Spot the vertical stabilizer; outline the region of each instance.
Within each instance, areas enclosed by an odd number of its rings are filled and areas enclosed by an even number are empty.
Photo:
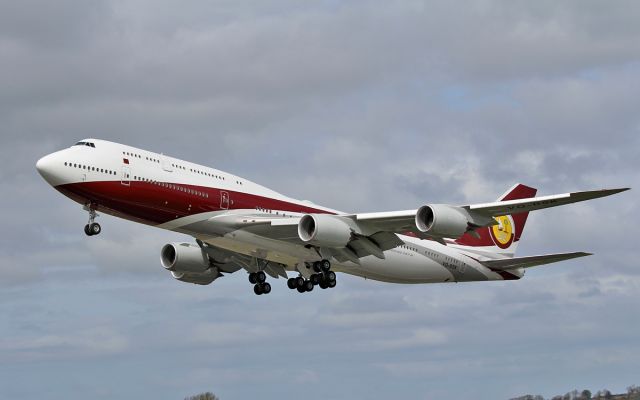
[[[473,247],[474,249],[492,253],[496,253],[508,256],[513,257],[515,253],[527,220],[528,212],[518,213],[518,214],[499,216],[494,218],[498,221],[498,225],[477,229],[476,232],[479,237],[475,237],[467,233],[455,241],[455,244],[462,246]],[[521,184],[516,184],[499,198],[498,201],[502,201],[531,198],[536,196],[537,189]]]

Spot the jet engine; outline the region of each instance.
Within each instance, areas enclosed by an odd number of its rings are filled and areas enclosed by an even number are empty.
[[[339,217],[331,215],[321,214],[306,214],[300,220],[298,226],[298,234],[300,239],[304,242],[324,247],[338,248],[345,247],[351,239],[352,235],[352,231],[349,225]]]
[[[217,268],[211,266],[207,254],[199,246],[195,246],[187,243],[170,243],[162,247],[161,254],[161,263],[163,267],[171,272],[174,278],[181,281],[203,285],[208,285],[221,275]]]
[[[172,276],[176,279],[180,281],[190,283],[202,285],[206,285],[210,284],[219,277],[219,271],[214,267],[208,269],[202,273],[193,273],[177,271],[171,271]]]
[[[419,208],[416,214],[415,223],[419,231],[438,237],[455,238],[461,237],[469,228],[469,223],[466,211],[458,207],[441,204],[436,204],[432,205],[425,205]]]

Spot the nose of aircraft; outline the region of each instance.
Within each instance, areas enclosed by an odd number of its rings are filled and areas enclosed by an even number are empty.
[[[55,172],[60,168],[56,163],[56,153],[52,153],[43,157],[38,160],[36,164],[36,168],[39,174],[51,185],[55,186],[61,183],[59,174]]]

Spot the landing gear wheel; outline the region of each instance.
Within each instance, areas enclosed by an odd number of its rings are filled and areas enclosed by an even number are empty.
[[[328,271],[326,275],[327,279],[330,281],[335,281],[336,279],[336,274],[332,271]]]
[[[256,295],[260,295],[264,293],[263,292],[262,288],[260,284],[256,284],[254,287],[254,292]]]
[[[300,276],[294,279],[296,279],[296,287],[299,288],[303,287],[305,284],[305,279],[302,277]]]
[[[262,293],[267,294],[271,292],[271,285],[267,282],[261,284],[262,288],[261,287]]]
[[[321,280],[321,275],[319,274],[315,274],[311,275],[311,282],[315,285],[319,284]]]
[[[313,282],[311,281],[305,281],[305,285],[304,287],[306,292],[311,292],[313,290],[314,286]]]
[[[327,289],[329,287],[327,282],[323,281],[319,284],[319,285],[321,289]]]
[[[304,286],[299,286],[296,288],[299,293],[304,293],[306,291]]]
[[[98,215],[95,210],[96,204],[85,204],[84,209],[89,212],[89,219],[88,223],[84,226],[84,231],[87,236],[91,236],[99,234],[101,231],[101,227],[98,223],[94,223],[95,219]]]
[[[330,280],[328,283],[328,287],[332,288],[336,286],[336,280]]]
[[[297,286],[297,282],[296,278],[289,278],[287,281],[287,285],[289,289],[295,289]]]
[[[312,269],[316,272],[321,272],[321,262],[319,261],[314,261],[312,265]]]
[[[254,284],[258,283],[258,281],[256,273],[250,273],[248,278],[250,283]]]
[[[260,271],[256,273],[256,277],[258,282],[260,283],[264,283],[266,280],[266,274],[262,271]]]
[[[89,228],[88,228],[92,236],[93,235],[98,235],[101,231],[101,226],[97,223],[91,223],[90,225],[89,223]]]
[[[331,264],[329,260],[323,259],[325,260],[320,261],[320,268],[324,271],[329,271],[330,267],[331,269]]]

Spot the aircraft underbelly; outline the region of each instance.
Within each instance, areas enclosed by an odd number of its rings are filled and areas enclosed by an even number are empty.
[[[337,272],[341,272],[373,280],[397,283],[431,283],[488,280],[487,276],[472,268],[467,268],[462,271],[448,268],[430,258],[417,253],[413,253],[397,249],[393,249],[385,252],[385,259],[381,259],[371,256],[361,258],[359,265],[352,262],[340,263],[334,261],[333,269]],[[295,265],[304,260],[315,260],[319,255],[312,249],[293,243],[268,238],[245,231],[239,230],[222,235],[196,235],[199,239],[218,247],[242,254],[259,258],[286,265],[288,270],[295,270]]]
[[[340,271],[369,279],[399,283],[428,283],[445,282],[454,280],[453,276],[447,269],[427,258],[416,255],[406,255],[399,252],[391,251],[385,252],[385,259],[381,259],[371,256],[362,258],[359,266],[353,263],[341,264],[337,267]]]

